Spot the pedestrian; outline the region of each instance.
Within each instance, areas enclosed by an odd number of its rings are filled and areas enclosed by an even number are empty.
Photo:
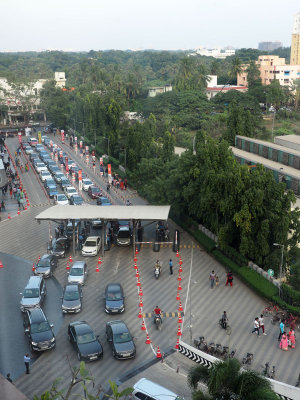
[[[209,277],[211,288],[212,290],[215,282],[216,275],[213,269],[212,272],[211,272]]]
[[[60,231],[58,226],[56,227],[55,228],[55,239],[58,239],[60,235]]]
[[[291,327],[290,330],[288,334],[289,342],[289,344],[294,350],[295,346],[295,333],[293,329]]]
[[[280,341],[282,336],[285,331],[285,326],[282,320],[281,321],[279,327],[280,331],[278,339],[278,341]]]
[[[127,178],[125,178],[124,183],[125,190],[127,190],[128,185],[128,181]]]
[[[171,258],[169,261],[170,275],[173,275],[173,263]]]
[[[3,200],[2,199],[1,206],[2,211],[5,211],[5,204]]]
[[[256,332],[258,337],[259,335],[259,321],[258,317],[256,317],[253,324],[254,324],[254,328],[251,333],[252,333]]]
[[[288,351],[288,341],[287,336],[285,332],[283,332],[280,342],[280,349],[285,350],[283,351]]]
[[[11,186],[9,190],[10,196],[11,200],[13,195],[13,190]]]
[[[263,335],[267,335],[264,330],[264,323],[263,314],[261,314],[259,320],[259,328],[261,328],[263,333]]]
[[[216,274],[215,283],[217,288],[219,285],[219,278]]]
[[[6,378],[10,383],[14,383],[13,382],[11,378],[11,374],[9,373],[7,373]]]
[[[233,284],[233,275],[231,271],[230,271],[227,273],[227,277],[226,286],[228,285],[228,282],[232,288]]]
[[[30,374],[29,365],[30,367],[30,360],[31,360],[29,355],[27,352],[24,357],[24,361],[26,369],[26,374]]]

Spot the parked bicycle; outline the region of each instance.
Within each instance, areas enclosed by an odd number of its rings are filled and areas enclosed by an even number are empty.
[[[247,356],[243,357],[242,364],[245,365],[251,365],[253,358],[253,353],[246,353],[246,355]]]
[[[276,368],[274,365],[270,371],[270,366],[268,361],[263,368],[264,368],[263,371],[263,375],[271,379],[275,379]]]
[[[274,304],[272,305],[266,306],[262,312],[262,314],[266,317],[270,315],[273,315],[273,313],[276,313],[280,311],[278,307]]]

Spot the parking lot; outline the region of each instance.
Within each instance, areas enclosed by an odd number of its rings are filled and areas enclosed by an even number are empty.
[[[139,309],[139,297],[132,248],[114,246],[105,255],[100,268],[100,272],[96,272],[97,257],[86,258],[89,270],[87,281],[83,289],[83,311],[76,315],[66,315],[62,317],[60,304],[57,300],[52,310],[63,318],[61,326],[59,321],[55,321],[55,326],[59,327],[56,338],[57,344],[55,349],[44,353],[34,362],[30,375],[19,375],[21,367],[14,371],[12,364],[4,364],[3,368],[14,376],[16,386],[30,398],[47,390],[56,377],[61,376],[68,380],[70,376],[69,365],[77,364],[77,356],[67,337],[67,327],[70,321],[86,320],[99,336],[104,349],[103,360],[87,364],[98,385],[105,385],[109,379],[115,380],[127,371],[135,369],[147,360],[155,358],[158,345],[163,353],[175,346],[177,338],[178,320],[177,316],[164,318],[161,332],[156,330],[151,318],[146,317],[145,321],[152,344],[145,344],[146,334],[141,329],[142,320],[138,317]],[[180,253],[183,263],[183,267],[180,296],[184,311],[184,318],[182,326],[182,340],[188,343],[193,343],[193,339],[203,335],[208,342],[220,343],[235,349],[237,358],[241,360],[246,353],[251,351],[254,355],[252,367],[260,371],[266,362],[277,367],[276,379],[295,385],[299,372],[299,347],[284,353],[279,350],[277,339],[279,326],[273,326],[266,317],[265,322],[267,336],[250,335],[254,318],[260,314],[266,304],[264,300],[258,297],[241,282],[235,278],[233,288],[225,287],[225,269],[194,243],[189,235],[182,231]],[[53,236],[55,224],[46,222],[37,223],[33,218],[51,204],[36,173],[32,169],[27,173],[22,173],[22,179],[30,199],[31,207],[20,215],[1,222],[0,239],[0,252],[12,254],[28,261],[21,270],[22,281],[26,281],[31,274],[30,264],[40,255],[46,253],[50,232]],[[177,273],[179,266],[177,258],[170,245],[162,246],[160,253],[154,253],[151,245],[144,245],[137,257],[137,262],[143,294],[143,313],[150,313],[157,304],[165,312],[170,313],[178,311],[178,302],[176,298],[178,287]],[[123,319],[134,337],[137,353],[135,359],[123,361],[114,360],[105,336],[105,323],[113,319]],[[126,307],[125,313],[115,316],[107,315],[104,310],[104,287],[111,282],[120,282],[124,288]],[[88,165],[65,144],[61,147],[105,193],[106,181]],[[112,204],[123,205],[127,198],[134,204],[147,204],[144,200],[136,196],[134,192],[112,189],[109,194]],[[176,368],[183,370],[191,364],[182,355],[176,354],[172,365],[175,369],[167,369],[170,382],[177,379]],[[7,310],[7,316],[14,313],[21,321],[19,308],[14,309],[20,295],[7,287],[3,291],[11,300],[11,309]],[[61,288],[67,282],[66,259],[61,259],[54,275]],[[230,337],[218,327],[218,320],[226,308],[232,330]],[[213,268],[220,277],[220,286],[210,290],[208,276]],[[152,241],[155,236],[155,223],[145,225],[144,241]],[[162,275],[157,281],[152,270],[157,257],[161,260],[163,267]],[[14,365],[23,366],[23,356],[26,348],[15,355]],[[8,139],[7,144],[13,152],[18,144],[16,139]],[[174,262],[174,275],[169,275],[168,261],[171,257]],[[169,220],[169,228],[172,234],[177,226]],[[47,303],[54,294],[51,287],[47,295]],[[92,204],[87,194],[83,193],[84,200]],[[1,273],[6,274],[8,266],[4,266]],[[81,255],[77,254],[75,259],[82,259]],[[183,394],[187,397],[185,387]],[[143,374],[147,377],[147,369]]]

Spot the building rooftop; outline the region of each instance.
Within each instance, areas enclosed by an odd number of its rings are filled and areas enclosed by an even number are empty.
[[[238,138],[249,141],[253,143],[261,144],[262,145],[267,146],[280,151],[284,151],[290,154],[292,154],[300,157],[300,151],[298,151],[292,148],[281,145],[274,143],[249,137],[241,136],[236,134],[236,138]],[[283,136],[276,136],[275,139],[279,138],[279,139],[283,138],[285,139],[289,136],[297,136],[300,140],[300,137],[296,135],[287,135]],[[294,144],[296,142],[290,141]],[[253,154],[252,151],[251,154]]]

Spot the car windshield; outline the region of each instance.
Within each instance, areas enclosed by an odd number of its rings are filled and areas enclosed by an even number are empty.
[[[38,267],[49,267],[50,265],[50,261],[48,260],[40,260],[38,264]]]
[[[79,292],[75,290],[66,290],[64,294],[64,300],[71,301],[80,299],[79,298]]]
[[[86,185],[92,185],[92,182],[89,180],[85,180],[84,183]]]
[[[57,198],[57,200],[64,201],[62,200],[67,200],[66,196],[64,195],[58,195]]]
[[[96,241],[94,240],[86,240],[85,244],[83,245],[86,247],[96,247]]]
[[[80,344],[84,344],[92,342],[96,340],[96,338],[93,332],[92,332],[77,336],[77,343]]]
[[[31,332],[32,334],[37,333],[45,332],[50,330],[50,326],[48,322],[46,321],[42,321],[44,322],[36,323],[31,325]]]
[[[63,250],[65,246],[65,243],[63,242],[59,242],[53,241],[52,246],[54,250]]]
[[[114,343],[124,343],[132,340],[132,338],[129,332],[122,332],[124,333],[119,333],[114,335]]]
[[[72,188],[73,189],[68,189],[68,193],[76,193],[76,189]]]
[[[96,187],[92,188],[91,187],[92,192],[97,192],[97,194],[100,190]]]
[[[73,267],[70,272],[70,275],[75,276],[82,276],[83,274],[83,269],[81,268]]]
[[[114,301],[122,300],[122,293],[119,291],[109,291],[107,294],[107,299],[110,300],[116,300]]]
[[[118,234],[118,238],[130,238],[130,232],[125,230],[126,231],[119,231]]]
[[[24,298],[35,298],[39,297],[39,289],[35,288],[36,289],[25,289],[24,292]]]

